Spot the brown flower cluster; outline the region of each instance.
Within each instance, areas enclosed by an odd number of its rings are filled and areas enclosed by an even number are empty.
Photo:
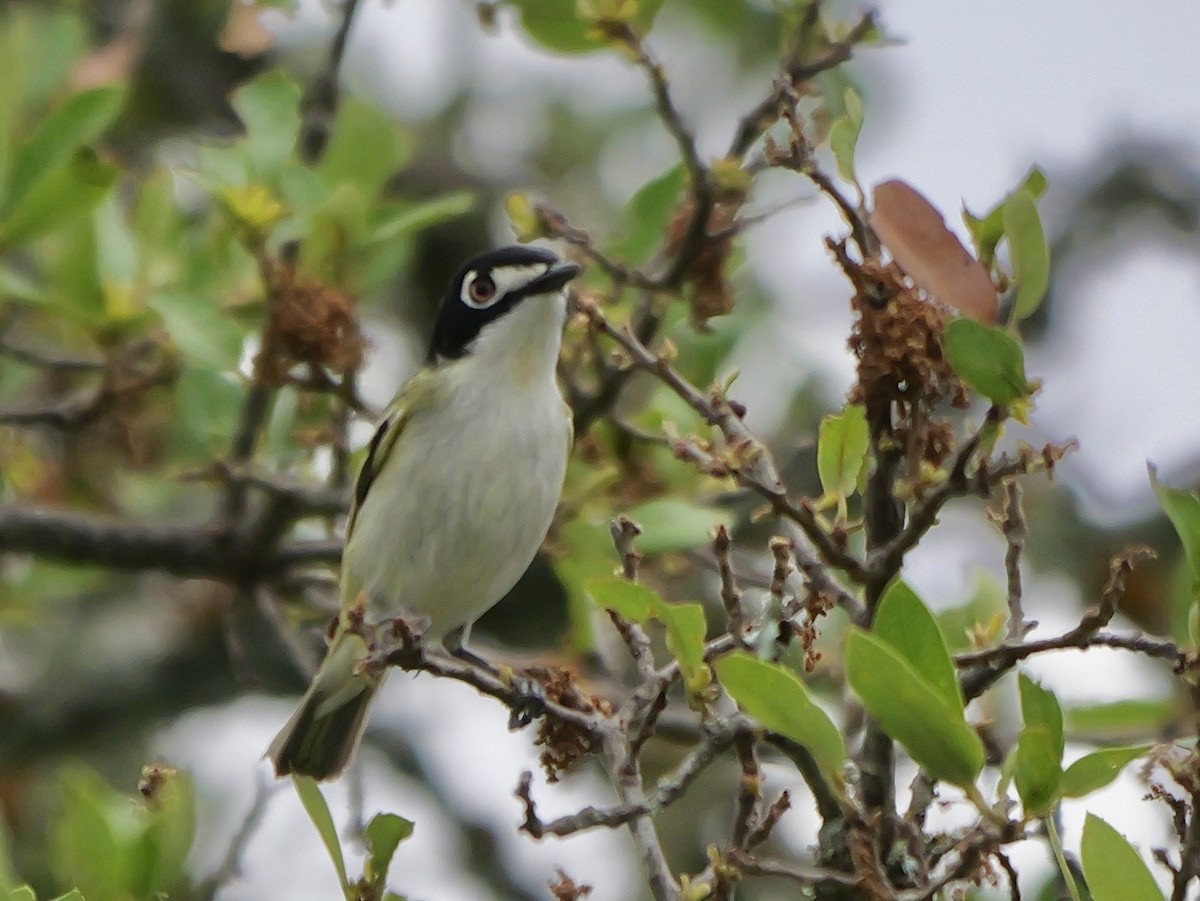
[[[550,783],[556,783],[563,774],[570,772],[580,761],[596,750],[593,738],[576,726],[549,716],[542,718],[534,745],[544,748],[539,760]],[[611,714],[613,710],[611,702],[604,698],[587,693],[579,687],[571,670],[558,666],[534,666],[525,671],[542,685],[547,699],[568,708],[587,713]]]
[[[255,360],[255,375],[258,382],[275,383],[286,381],[291,369],[298,364],[305,364],[317,371],[344,372],[358,367],[363,359],[364,345],[352,299],[339,289],[318,280],[300,276],[293,265],[281,264],[273,267],[268,275],[270,299],[268,320],[263,332],[262,346]]]
[[[951,314],[908,283],[902,271],[894,264],[870,259],[858,264],[847,257],[844,245],[831,245],[857,290],[852,304],[857,316],[848,345],[858,360],[858,380],[849,401],[864,404],[869,411],[893,407],[897,410],[896,437],[912,455],[935,466],[940,465],[955,449],[952,424],[933,419],[932,412],[945,402],[964,409],[968,404],[968,392],[953,370],[944,352],[943,335]]]

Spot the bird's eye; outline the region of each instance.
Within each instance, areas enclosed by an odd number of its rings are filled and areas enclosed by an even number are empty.
[[[477,305],[482,305],[493,299],[496,293],[497,288],[495,283],[489,276],[478,276],[471,284],[469,288],[469,295],[472,302]]]

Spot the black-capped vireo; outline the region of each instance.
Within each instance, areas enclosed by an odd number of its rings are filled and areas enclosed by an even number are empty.
[[[325,658],[300,705],[268,750],[278,775],[297,773],[324,780],[341,773],[359,741],[369,706],[384,679],[359,667],[369,651],[360,633],[347,627],[349,613],[365,601],[367,611],[385,615],[407,610],[429,618],[427,636],[460,646],[464,630],[512,588],[530,563],[547,532],[561,494],[572,438],[571,421],[555,377],[566,310],[566,286],[581,270],[542,247],[509,246],[480,255],[462,267],[441,304],[426,364],[398,391],[379,424],[358,477],[348,522],[341,574],[341,615]]]

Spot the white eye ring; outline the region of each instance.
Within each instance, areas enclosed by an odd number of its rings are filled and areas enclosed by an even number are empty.
[[[481,310],[486,309],[495,304],[503,295],[495,281],[488,276],[472,271],[464,278],[460,296],[462,302],[475,309]]]

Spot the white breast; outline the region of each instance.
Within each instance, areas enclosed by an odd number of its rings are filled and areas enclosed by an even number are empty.
[[[377,609],[388,612],[404,607],[431,617],[431,634],[439,637],[484,613],[514,585],[531,561],[549,527],[561,493],[570,441],[570,423],[554,377],[565,307],[562,296],[529,299],[485,329],[470,356],[446,365],[437,375],[444,380],[434,410],[412,417],[386,466],[382,467],[361,509],[344,560]]]

